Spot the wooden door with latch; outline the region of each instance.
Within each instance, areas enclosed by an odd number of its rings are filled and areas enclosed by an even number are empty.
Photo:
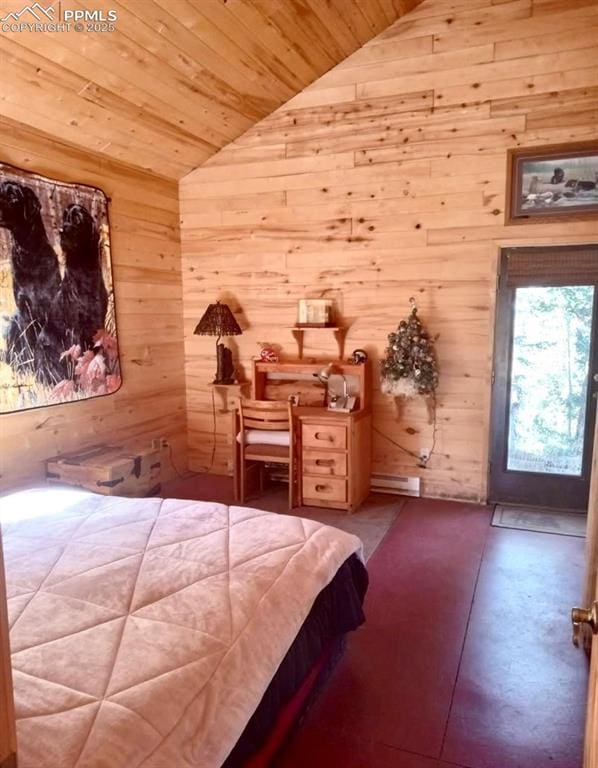
[[[587,704],[584,761],[583,768],[598,768],[598,421],[595,432],[592,477],[589,502],[586,550],[586,583],[584,601],[586,608],[576,608],[572,609],[573,641],[576,646],[583,646],[590,655],[590,669]]]
[[[504,248],[501,256],[496,311],[488,497],[493,503],[583,511],[587,510],[590,486],[595,412],[592,398],[598,391],[598,245],[548,246]]]

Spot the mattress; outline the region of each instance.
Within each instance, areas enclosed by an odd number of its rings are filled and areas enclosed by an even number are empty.
[[[168,499],[126,499],[99,496],[71,489],[52,488],[13,494],[0,500],[0,518],[3,528],[20,768],[161,768],[165,766],[219,768],[237,743],[319,595],[350,556],[361,551],[360,541],[354,536],[309,520],[221,504]]]

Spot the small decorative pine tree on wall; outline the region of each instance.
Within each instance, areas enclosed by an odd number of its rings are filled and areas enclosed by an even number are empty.
[[[380,365],[381,391],[394,397],[400,419],[400,400],[422,395],[427,406],[429,423],[433,424],[432,445],[431,450],[421,450],[417,453],[401,445],[387,435],[377,430],[387,439],[403,451],[416,459],[420,468],[425,469],[435,450],[437,433],[436,392],[439,377],[434,342],[419,319],[416,300],[410,297],[411,311],[407,319],[400,321],[396,331],[389,334],[385,356]]]
[[[410,297],[411,311],[407,320],[401,320],[396,331],[389,334],[385,357],[381,362],[381,391],[395,396],[410,397],[417,395],[433,395],[438,385],[438,370],[434,342],[430,337],[418,316],[418,311],[415,299]]]

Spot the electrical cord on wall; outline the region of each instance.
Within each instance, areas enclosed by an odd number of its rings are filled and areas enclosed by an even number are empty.
[[[436,447],[437,437],[437,417],[436,398],[434,394],[433,405],[433,423],[432,444],[430,452],[427,458],[423,463],[423,468],[426,468],[428,463],[434,452]]]
[[[214,388],[212,388],[211,397],[212,395],[212,410],[213,422],[212,445],[212,450],[210,464],[205,470],[208,474],[212,470],[215,458],[216,440],[216,412],[214,392]],[[177,476],[181,479],[185,479],[189,475],[189,471],[185,474],[180,472],[175,463],[173,455],[172,446],[169,440],[167,444],[168,450],[169,461]]]
[[[172,445],[169,440],[167,444],[168,450],[168,454],[170,463],[176,474],[180,479],[184,479],[187,475],[181,473],[177,467],[174,460],[173,455]]]
[[[416,453],[406,448],[400,444],[395,440],[374,426],[373,425],[372,430],[378,434],[394,445],[405,453],[415,458],[419,461],[421,461],[421,457]]]
[[[216,412],[214,388],[213,385],[211,390],[212,410],[213,423],[212,440],[212,450],[210,462],[209,466],[204,470],[208,473],[211,472],[214,464],[216,448]]]
[[[417,466],[425,470],[431,458],[435,451],[437,440],[437,416],[436,397],[433,395],[433,422],[432,445],[430,452],[427,457],[424,458],[419,454],[406,448],[395,440],[374,426],[372,427],[373,431],[380,435],[405,453],[416,459],[418,462]]]

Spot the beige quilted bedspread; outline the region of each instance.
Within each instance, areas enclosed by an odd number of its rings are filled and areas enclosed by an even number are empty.
[[[219,504],[176,500],[112,498],[58,488],[22,492],[0,499],[6,565],[20,768],[218,768],[236,742],[321,589],[329,583],[341,563],[361,545],[356,537],[305,519]]]

